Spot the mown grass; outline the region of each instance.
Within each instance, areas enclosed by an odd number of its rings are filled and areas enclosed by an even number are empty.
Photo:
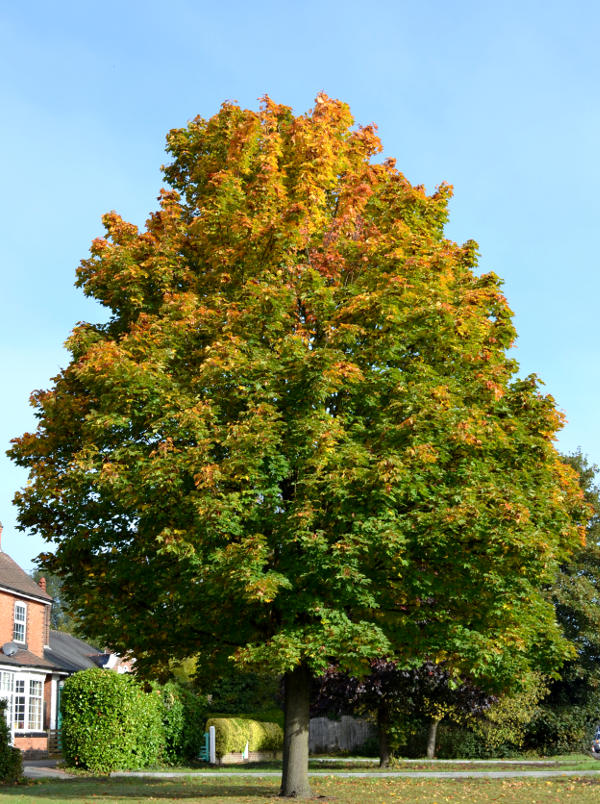
[[[314,800],[326,804],[387,804],[392,801],[410,804],[457,804],[461,802],[515,804],[597,804],[600,793],[600,779],[551,779],[440,780],[428,779],[340,778],[325,776],[312,781]],[[169,804],[195,801],[232,804],[273,804],[278,792],[278,780],[226,777],[167,779],[120,779],[102,777],[61,781],[45,780],[22,786],[0,788],[0,802],[7,804],[36,804],[40,802],[53,802],[57,804],[90,804],[97,802],[132,804],[153,801]]]
[[[531,770],[541,770],[545,767],[551,769],[578,770],[600,770],[600,762],[584,754],[574,754],[552,757],[525,757],[516,764],[512,762],[488,762],[481,760],[470,762],[461,762],[449,760],[429,760],[407,761],[400,758],[394,760],[389,768],[380,769],[377,759],[357,761],[350,757],[346,759],[311,758],[309,765],[310,771],[327,773],[332,771],[355,772],[404,771],[408,772],[427,771],[446,772],[455,771],[464,772],[469,770],[478,771],[498,771],[502,770],[513,771],[520,769]],[[281,772],[282,761],[266,761],[236,765],[226,765],[214,767],[201,763],[194,766],[182,767],[158,767],[146,770],[153,772],[167,771],[184,774],[202,772],[213,772],[217,774],[246,773],[254,771]]]

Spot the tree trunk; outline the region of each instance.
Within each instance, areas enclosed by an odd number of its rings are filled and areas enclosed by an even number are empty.
[[[390,761],[390,751],[388,730],[389,726],[389,720],[387,707],[383,706],[379,706],[377,713],[377,723],[379,743],[379,747],[380,767],[389,767]]]
[[[436,743],[437,731],[440,720],[436,719],[432,719],[430,722],[428,734],[427,751],[426,755],[429,760],[435,758],[436,747]]]
[[[285,703],[283,769],[280,796],[299,798],[309,798],[311,794],[308,777],[308,747],[309,725],[310,681],[310,672],[306,666],[300,665],[292,671],[285,674]]]

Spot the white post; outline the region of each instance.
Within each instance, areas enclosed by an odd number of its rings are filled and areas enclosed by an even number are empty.
[[[216,750],[215,727],[210,725],[209,730],[209,760],[210,764],[216,764]]]

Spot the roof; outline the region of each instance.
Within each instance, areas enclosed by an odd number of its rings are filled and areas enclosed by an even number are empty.
[[[20,649],[11,656],[6,655],[0,650],[0,665],[8,665],[22,667],[42,668],[48,671],[62,669],[54,664],[45,654],[44,658],[37,656],[28,650]]]
[[[34,597],[44,601],[51,602],[53,598],[37,584],[25,571],[20,568],[12,558],[5,553],[0,551],[0,587],[5,587],[15,592]]]
[[[55,667],[66,671],[70,673],[94,667],[102,666],[102,660],[103,654],[95,647],[67,633],[51,630],[49,640],[49,648],[44,649],[44,657]]]

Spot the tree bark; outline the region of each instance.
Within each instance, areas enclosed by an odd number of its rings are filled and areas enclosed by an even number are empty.
[[[292,671],[285,674],[285,705],[283,767],[280,797],[307,798],[311,795],[308,777],[308,747],[309,725],[310,683],[310,672],[306,666],[300,665]]]
[[[436,746],[437,731],[440,720],[436,719],[432,719],[430,722],[428,734],[427,751],[426,755],[429,760],[435,758]]]
[[[378,708],[377,715],[377,728],[378,728],[380,767],[389,767],[390,761],[390,751],[388,730],[389,726],[389,718],[387,708],[383,705]]]

